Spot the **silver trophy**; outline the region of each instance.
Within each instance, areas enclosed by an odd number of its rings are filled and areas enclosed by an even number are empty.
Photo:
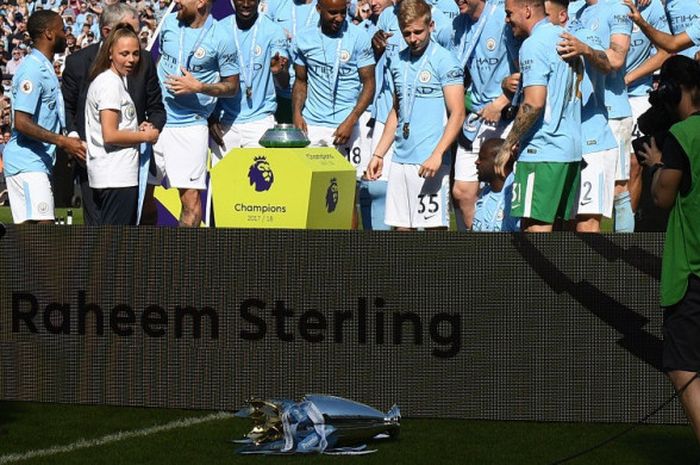
[[[311,143],[302,131],[290,124],[277,124],[272,128],[268,129],[263,135],[259,141],[260,145],[267,148],[302,148],[307,146]]]

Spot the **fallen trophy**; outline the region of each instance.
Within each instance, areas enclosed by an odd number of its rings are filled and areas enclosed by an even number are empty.
[[[357,455],[371,453],[377,451],[367,449],[365,442],[374,439],[394,438],[398,436],[400,425],[400,410],[395,404],[386,415],[370,406],[340,397],[324,395],[306,395],[300,402],[284,399],[274,399],[270,400],[254,399],[247,401],[247,405],[236,413],[236,417],[249,418],[253,421],[253,428],[243,440],[233,441],[243,445],[236,451],[241,454],[274,454],[317,453],[340,455]]]

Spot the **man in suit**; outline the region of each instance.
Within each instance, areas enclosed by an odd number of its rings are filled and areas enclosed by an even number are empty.
[[[90,69],[101,44],[97,43],[89,46],[67,57],[62,79],[62,91],[64,98],[67,130],[72,133],[77,133],[82,140],[86,141],[84,116],[86,95],[89,85],[87,81]],[[128,91],[135,105],[139,124],[147,121],[160,131],[165,126],[166,116],[162,100],[161,90],[155,66],[149,52],[142,51],[140,67],[128,79]],[[118,23],[129,23],[137,32],[139,29],[138,11],[131,6],[124,3],[117,3],[106,7],[100,18],[100,26],[103,39]],[[87,171],[83,162],[79,161],[76,165],[76,172],[81,188],[85,224],[94,226],[96,209],[92,191],[88,183]],[[155,224],[156,212],[153,197],[154,186],[148,185],[140,224]]]

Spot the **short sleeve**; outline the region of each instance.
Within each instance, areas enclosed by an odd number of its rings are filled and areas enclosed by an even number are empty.
[[[358,34],[355,49],[357,64],[358,69],[368,66],[375,65],[375,61],[373,51],[371,44],[371,39],[368,33],[364,30],[358,28]]]
[[[690,39],[694,45],[699,46],[700,44],[700,21],[695,21],[689,25],[685,32],[687,33]]]
[[[464,72],[454,56],[449,53],[445,53],[443,58],[439,58],[438,67],[439,78],[441,86],[444,87],[452,85],[463,85],[464,79]]]
[[[292,42],[292,58],[295,65],[302,66],[306,67],[306,63],[304,55],[302,50],[296,38],[294,38]]]
[[[240,74],[240,71],[238,61],[238,51],[234,41],[227,37],[221,32],[219,42],[219,49],[218,58],[219,72],[222,77],[228,77]]]
[[[34,114],[41,100],[42,89],[42,80],[36,78],[41,74],[26,58],[25,61],[19,68],[13,79],[13,97],[12,106],[14,110],[18,110],[27,113]]]
[[[648,21],[654,28],[664,33],[671,34],[670,27],[668,22],[668,18],[665,11],[663,7],[659,1],[655,1],[648,7],[655,7],[650,13]]]
[[[279,53],[279,55],[289,58],[289,42],[283,28],[277,24],[273,24],[274,28],[273,29],[271,40],[271,48],[273,56]]]
[[[616,0],[610,4],[611,13],[610,11],[609,21],[610,33],[611,35],[618,34],[623,34],[629,36],[631,36],[633,24],[631,19],[629,16],[629,8],[623,4],[621,0]]]
[[[117,76],[110,76],[108,77],[100,75],[103,77],[98,81],[94,81],[97,85],[96,100],[96,106],[98,111],[107,110],[121,110],[121,94],[120,89],[123,85]]]
[[[551,72],[548,60],[545,51],[548,47],[544,46],[533,40],[526,40],[521,47],[519,56],[523,87],[536,86],[545,86],[548,84]],[[553,45],[548,48],[552,49]]]

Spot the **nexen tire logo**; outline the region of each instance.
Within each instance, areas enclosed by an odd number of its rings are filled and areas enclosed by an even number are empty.
[[[306,309],[298,312],[279,299],[272,304],[253,298],[242,301],[238,307],[239,329],[237,333],[229,328],[224,328],[224,334],[237,335],[241,340],[255,342],[266,338],[288,343],[301,340],[312,344],[321,343],[375,345],[392,344],[396,346],[410,345],[422,346],[427,339],[434,347],[431,354],[438,359],[452,358],[460,352],[462,345],[462,327],[460,314],[440,312],[427,317],[414,312],[388,309],[384,298],[376,297],[371,307],[366,298],[358,298],[356,308],[350,311]],[[25,292],[12,294],[12,333],[20,333],[62,335],[91,335],[104,336],[106,330],[119,337],[132,337],[139,327],[144,337],[161,338],[173,330],[176,340],[185,337],[194,339],[207,338],[214,340],[219,339],[220,317],[216,309],[207,306],[200,309],[189,306],[174,306],[174,312],[169,312],[159,305],[148,305],[139,313],[128,304],[117,304],[110,309],[87,301],[85,291],[78,291],[77,304],[52,302],[42,306],[33,294]]]

